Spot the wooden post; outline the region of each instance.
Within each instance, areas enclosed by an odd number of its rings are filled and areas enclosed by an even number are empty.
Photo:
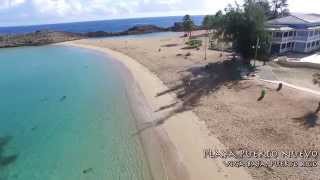
[[[254,69],[256,66],[256,60],[258,52],[259,42],[260,44],[260,38],[259,37],[257,38],[256,47],[254,59]]]
[[[209,30],[205,30],[208,31],[206,33],[207,39],[205,36],[204,41],[205,41],[204,44],[205,42],[204,51],[204,60],[207,60],[207,47],[208,41],[207,41],[209,38]]]
[[[320,110],[320,103],[319,101],[318,106],[315,112],[317,114]]]

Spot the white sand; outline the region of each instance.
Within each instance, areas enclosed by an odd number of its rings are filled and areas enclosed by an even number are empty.
[[[302,62],[308,62],[313,63],[320,64],[320,54],[318,53],[314,53],[316,54],[313,54],[309,56],[305,57],[300,60]]]
[[[200,121],[196,115],[191,111],[187,111],[176,115],[172,117],[162,125],[157,128],[163,132],[161,136],[165,136],[169,138],[170,142],[174,147],[173,149],[178,157],[175,157],[177,162],[181,162],[186,170],[190,179],[195,180],[215,180],[213,179],[222,180],[226,179],[235,180],[248,180],[252,179],[248,173],[242,168],[226,168],[221,160],[209,160],[203,158],[203,150],[206,148],[210,148],[222,150],[226,149],[224,145],[214,136],[210,135],[208,130],[204,123]],[[168,89],[159,78],[153,73],[133,59],[121,53],[111,50],[107,48],[81,44],[81,41],[75,41],[62,44],[91,49],[106,53],[119,61],[128,68],[135,80],[136,80],[149,104],[153,110],[159,109],[162,106],[167,105],[175,101],[173,94],[167,94],[160,97],[156,97],[156,94],[166,89]],[[170,178],[174,180],[179,178]]]

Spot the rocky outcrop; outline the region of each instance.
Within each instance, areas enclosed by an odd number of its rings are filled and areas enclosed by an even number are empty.
[[[160,32],[172,31],[175,32],[183,32],[183,26],[181,22],[175,22],[173,26],[168,28],[164,28],[153,25],[141,25],[132,27],[125,31],[119,32],[110,32],[100,31],[84,33],[83,35],[89,37],[109,37],[114,36],[133,35],[142,34]],[[203,28],[200,26],[196,26],[195,25],[194,30],[198,30]]]
[[[27,46],[36,46],[54,43],[76,40],[84,38],[84,36],[80,34],[66,32],[48,31],[35,31],[37,32],[20,35],[11,35],[1,36],[0,39],[0,48],[10,47]]]
[[[92,32],[84,33],[83,35],[87,37],[105,37],[116,36],[125,35],[120,32],[111,32],[99,31],[95,31],[97,32]]]
[[[109,37],[114,36],[133,35],[150,33],[171,31],[178,32],[183,31],[183,27],[182,23],[178,22],[171,27],[167,28],[163,28],[153,25],[141,25],[132,27],[125,31],[119,32],[110,32],[100,31],[84,33],[72,33],[68,32],[48,31],[38,31],[31,33],[20,35],[14,35],[0,36],[0,48],[8,47],[29,46],[36,46],[62,42],[76,40],[93,37]],[[195,30],[201,29],[202,28],[196,25]]]
[[[153,25],[138,25],[140,26],[135,26],[125,31],[119,32],[110,32],[100,31],[84,33],[84,36],[91,37],[107,37],[114,36],[131,35],[144,34],[148,33],[163,32],[168,31],[168,28],[163,28]]]
[[[182,22],[175,22],[173,26],[169,28],[170,31],[181,32],[183,31],[183,26]]]
[[[144,25],[140,26],[135,26],[127,30],[126,33],[128,33],[128,35],[133,34],[139,34],[148,33],[161,32],[168,31],[168,29],[166,28],[162,28],[157,26],[151,25]]]

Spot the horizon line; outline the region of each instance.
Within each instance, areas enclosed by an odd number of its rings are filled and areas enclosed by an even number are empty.
[[[91,22],[104,21],[121,20],[139,19],[157,18],[168,17],[182,17],[188,14],[183,14],[185,15],[173,15],[161,16],[163,15],[157,16],[149,16],[125,17],[114,18],[106,19],[87,20],[84,20],[64,22],[46,23],[34,24],[18,25],[14,25],[4,26],[0,25],[0,28],[8,28],[25,27],[36,26],[53,25],[64,24],[81,23]],[[187,15],[194,16],[204,16],[209,14],[191,14],[191,13]]]

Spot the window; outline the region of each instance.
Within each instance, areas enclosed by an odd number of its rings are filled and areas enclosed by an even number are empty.
[[[293,32],[291,30],[289,33],[289,37],[293,36]]]
[[[290,48],[291,47],[291,43],[287,43],[286,46],[286,48]]]
[[[282,33],[280,32],[276,32],[274,35],[274,36],[280,38],[278,37],[282,37]]]
[[[312,42],[312,47],[316,46],[315,45],[315,42]]]
[[[307,31],[298,31],[297,34],[297,36],[307,36],[308,35]]]
[[[281,49],[285,49],[286,48],[286,44],[282,44],[281,47]]]
[[[311,43],[307,43],[307,48],[310,48]]]
[[[318,47],[320,45],[320,41],[317,41],[316,44]]]
[[[288,37],[288,32],[285,32],[284,35],[284,37]]]
[[[314,31],[310,31],[309,34],[310,38],[311,37],[314,35]]]

